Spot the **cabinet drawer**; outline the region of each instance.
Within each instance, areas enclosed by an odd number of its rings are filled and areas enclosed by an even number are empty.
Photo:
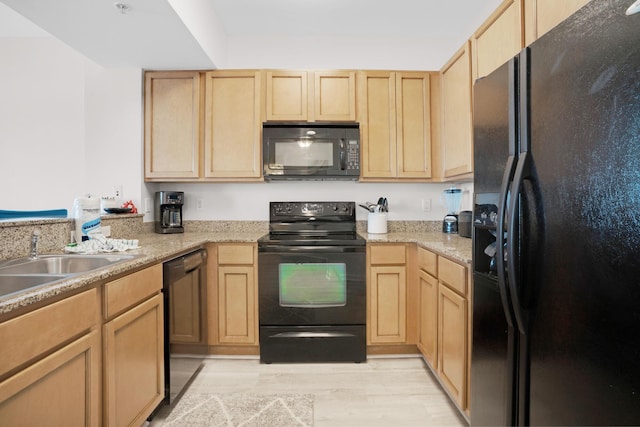
[[[156,265],[105,284],[104,299],[104,315],[106,319],[110,318],[132,306],[144,300],[162,289],[162,264]]]
[[[405,245],[372,245],[369,247],[370,257],[370,264],[406,264],[406,249]]]
[[[437,276],[437,255],[430,251],[420,247],[418,249],[418,263],[420,268],[433,276]]]
[[[254,245],[221,245],[218,246],[218,264],[237,264],[250,265],[254,264]]]
[[[95,288],[18,317],[0,324],[0,377],[15,368],[47,352],[57,346],[88,330],[97,323],[98,309],[97,291]]]
[[[440,281],[446,284],[461,295],[466,296],[467,292],[467,276],[466,267],[442,257],[438,257],[438,277]]]

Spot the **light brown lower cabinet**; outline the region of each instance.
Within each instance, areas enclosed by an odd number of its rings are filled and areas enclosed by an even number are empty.
[[[470,329],[470,302],[469,269],[466,264],[457,263],[423,248],[418,248],[418,274],[420,286],[420,311],[418,348],[450,396],[462,411],[469,413],[470,365]]]
[[[256,266],[257,262],[257,245],[252,243],[242,244],[241,243],[209,245],[209,271],[213,270],[214,274],[209,276],[212,280],[208,281],[209,307],[209,344],[216,346],[257,346],[259,341],[258,326],[258,294]],[[214,266],[210,261],[214,260]]]
[[[164,398],[164,334],[162,284],[162,264],[153,266],[92,288],[0,323],[0,426],[140,426]]]
[[[105,316],[107,321],[103,327],[103,414],[105,426],[118,426],[141,425],[161,401],[164,397],[164,334],[162,286],[162,266],[158,264],[105,285]],[[112,319],[110,307],[117,313]],[[112,306],[108,305],[108,301],[113,301]],[[121,312],[120,308],[125,308],[125,312]],[[119,296],[114,298],[111,294]]]
[[[367,344],[372,345],[385,344],[405,344],[407,340],[407,288],[406,271],[407,249],[405,244],[370,244],[367,248],[368,281],[367,285],[368,303],[367,335]]]
[[[0,383],[0,425],[6,426],[100,426],[99,410],[100,402],[100,341],[98,332],[94,331],[80,338]]]
[[[420,303],[420,314],[419,337],[417,346],[425,358],[433,369],[437,369],[438,315],[438,282],[436,278],[422,270],[419,271]]]
[[[97,289],[93,288],[0,323],[0,425],[12,426],[51,425],[75,425],[100,426],[100,336],[97,326],[100,319]]]
[[[439,350],[437,371],[440,378],[444,383],[452,397],[461,408],[466,408],[467,356],[467,300],[441,283],[438,290],[438,344]]]

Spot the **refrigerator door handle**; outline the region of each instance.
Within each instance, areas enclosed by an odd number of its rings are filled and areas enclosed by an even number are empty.
[[[508,210],[507,239],[507,270],[509,279],[508,282],[513,311],[518,329],[521,334],[526,335],[527,331],[526,314],[520,300],[519,292],[520,286],[519,268],[516,267],[520,265],[520,254],[518,251],[520,239],[519,230],[519,203],[520,193],[524,183],[525,173],[528,173],[530,166],[530,152],[522,152],[519,157],[510,191],[510,197]]]

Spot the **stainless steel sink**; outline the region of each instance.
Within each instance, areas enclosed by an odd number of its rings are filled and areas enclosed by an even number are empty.
[[[18,275],[0,275],[0,296],[4,296],[52,283],[67,277],[66,275],[54,275],[50,274],[44,275],[24,275],[20,274]]]
[[[133,255],[109,254],[91,255],[60,254],[62,255],[42,255],[35,259],[23,258],[0,262],[0,297],[10,294],[48,284],[76,275],[93,271],[133,259],[140,255]]]
[[[6,264],[0,264],[0,274],[60,274],[64,275],[82,273],[113,265],[121,262],[133,259],[136,255],[44,255],[35,259],[25,258],[10,261]]]

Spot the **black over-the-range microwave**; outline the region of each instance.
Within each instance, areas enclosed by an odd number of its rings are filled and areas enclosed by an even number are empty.
[[[281,123],[264,122],[263,127],[263,172],[265,180],[358,180],[360,173],[360,135],[358,123]]]

